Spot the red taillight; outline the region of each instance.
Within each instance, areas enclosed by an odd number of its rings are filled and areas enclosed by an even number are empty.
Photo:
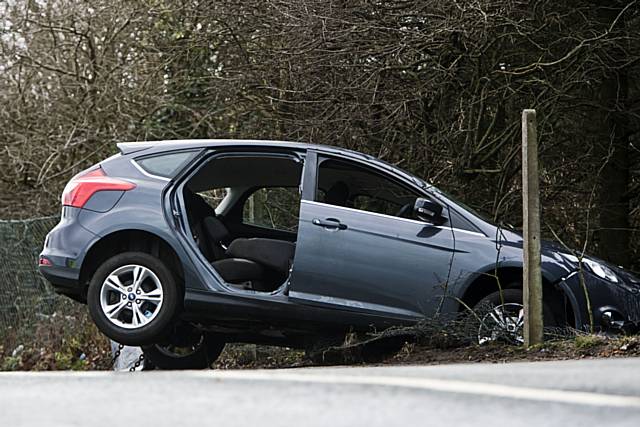
[[[39,259],[39,263],[38,261],[39,266],[52,266],[53,264],[49,259],[43,256],[40,256]]]
[[[135,188],[135,184],[129,182],[106,176],[102,168],[99,167],[82,175],[74,177],[66,186],[62,195],[62,204],[68,206],[82,208],[91,197],[95,193],[99,191],[127,191]]]

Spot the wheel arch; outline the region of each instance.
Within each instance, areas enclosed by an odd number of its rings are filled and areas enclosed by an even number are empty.
[[[523,273],[523,264],[514,263],[500,266],[488,268],[474,275],[464,288],[460,298],[459,311],[463,311],[473,307],[482,299],[488,295],[501,289],[522,289]],[[557,320],[574,327],[577,320],[575,316],[576,310],[576,300],[569,289],[556,280],[548,272],[542,271],[543,299],[544,303],[551,307],[554,316]]]
[[[82,261],[80,271],[80,283],[87,286],[93,275],[100,265],[113,256],[125,252],[133,251],[147,253],[163,261],[172,272],[181,289],[181,293],[184,293],[184,284],[185,272],[183,264],[174,247],[162,237],[151,231],[139,228],[127,228],[113,231],[101,237],[92,243]]]

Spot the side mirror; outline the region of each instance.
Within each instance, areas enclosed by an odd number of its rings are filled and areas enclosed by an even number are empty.
[[[442,213],[443,209],[442,205],[428,199],[422,198],[417,198],[414,205],[414,211],[417,217],[421,220],[429,222],[436,222],[442,218]]]

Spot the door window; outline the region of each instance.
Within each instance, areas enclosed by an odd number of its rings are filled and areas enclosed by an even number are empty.
[[[420,195],[395,181],[385,176],[371,170],[349,162],[331,159],[322,160],[319,168],[318,183],[315,200],[323,203],[387,215],[414,219],[413,207],[416,199]]]
[[[245,224],[285,231],[295,232],[298,226],[300,199],[299,187],[265,187],[254,191],[245,201],[243,207],[243,221]]]

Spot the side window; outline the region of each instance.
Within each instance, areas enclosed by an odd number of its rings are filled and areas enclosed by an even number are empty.
[[[300,204],[300,196],[298,187],[264,187],[255,191],[248,197],[243,206],[243,222],[247,224],[284,231],[296,232],[298,227],[299,212]]]
[[[393,180],[373,171],[355,164],[339,160],[327,159],[321,162],[319,169],[317,195],[317,201],[328,204],[388,215],[413,219],[413,207],[418,194]]]
[[[197,153],[194,151],[189,151],[187,152],[182,152],[158,155],[135,160],[138,165],[145,171],[150,174],[168,178],[174,177],[184,164],[193,157]]]
[[[388,200],[363,194],[355,196],[353,202],[353,207],[356,209],[380,213],[393,216],[402,209],[403,205],[398,203],[398,200]]]

